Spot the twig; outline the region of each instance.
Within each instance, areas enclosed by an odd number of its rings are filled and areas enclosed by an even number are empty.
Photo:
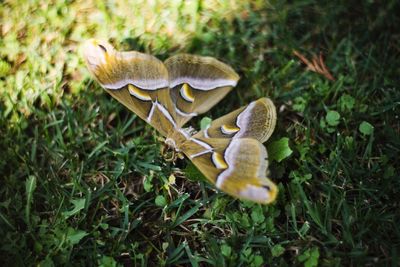
[[[325,64],[321,52],[319,56],[313,55],[312,59],[312,63],[303,55],[299,52],[295,50],[294,49],[293,54],[296,56],[306,65],[308,70],[318,73],[322,75],[333,82],[335,79],[329,71]]]

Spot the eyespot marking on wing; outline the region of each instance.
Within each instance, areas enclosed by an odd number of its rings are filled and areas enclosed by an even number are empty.
[[[236,133],[240,130],[240,128],[235,126],[230,126],[225,124],[221,126],[221,129],[220,127],[222,133],[228,135]]]
[[[133,96],[143,101],[150,101],[152,100],[149,94],[146,92],[130,84],[128,86],[129,93]]]
[[[106,53],[107,53],[107,50],[105,46],[101,44],[98,44],[99,47]]]
[[[216,152],[213,152],[211,158],[213,163],[217,169],[224,169],[228,168],[228,166],[225,161],[223,157],[220,153]]]
[[[193,103],[194,101],[194,96],[191,89],[187,83],[184,83],[181,88],[180,90],[180,94],[182,98],[188,102]]]

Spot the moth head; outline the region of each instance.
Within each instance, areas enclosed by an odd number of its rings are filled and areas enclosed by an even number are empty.
[[[116,52],[112,45],[107,42],[93,39],[92,39],[85,42],[82,48],[83,56],[86,62],[87,67],[92,75],[103,85],[107,83],[107,82],[113,74],[113,66],[115,65],[116,57],[115,58]]]
[[[176,145],[175,141],[173,139],[169,138],[167,138],[164,143],[164,145],[162,148],[161,153],[165,160],[171,162],[175,162],[178,156]]]

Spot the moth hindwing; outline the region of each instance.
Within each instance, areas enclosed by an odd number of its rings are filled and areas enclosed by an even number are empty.
[[[263,143],[269,139],[275,129],[277,116],[276,113],[276,109],[272,101],[267,98],[260,98],[246,106],[238,109],[213,121],[208,128],[195,135],[195,137],[228,138],[253,138]]]
[[[270,203],[275,200],[278,190],[276,185],[266,176],[268,171],[268,157],[266,149],[262,144],[270,137],[275,127],[276,121],[276,110],[271,100],[266,98],[262,98],[251,103],[247,106],[240,108],[212,122],[208,128],[196,134],[183,144],[182,150],[186,155],[199,169],[207,178],[210,182],[223,191],[235,197],[254,201],[260,203]]]

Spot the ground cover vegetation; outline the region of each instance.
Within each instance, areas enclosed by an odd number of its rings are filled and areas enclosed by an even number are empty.
[[[307,0],[295,1],[122,1],[2,1],[0,5],[0,260],[4,266],[53,265],[151,266],[160,265],[195,266],[324,266],[397,265],[399,261],[400,231],[399,193],[400,111],[400,37],[399,1],[311,1]],[[238,86],[218,105],[204,116],[214,119],[257,98],[267,96],[272,98],[278,109],[278,127],[266,146],[275,157],[271,164],[271,178],[279,184],[280,192],[276,204],[265,206],[236,200],[216,190],[205,182],[198,171],[186,160],[173,164],[165,161],[160,154],[159,135],[149,126],[105,93],[89,76],[79,52],[79,44],[92,37],[109,40],[119,49],[150,53],[162,59],[181,52],[213,56],[232,66],[242,76]],[[313,71],[304,63],[320,56],[333,78]],[[208,120],[199,118],[190,123],[197,129]]]

